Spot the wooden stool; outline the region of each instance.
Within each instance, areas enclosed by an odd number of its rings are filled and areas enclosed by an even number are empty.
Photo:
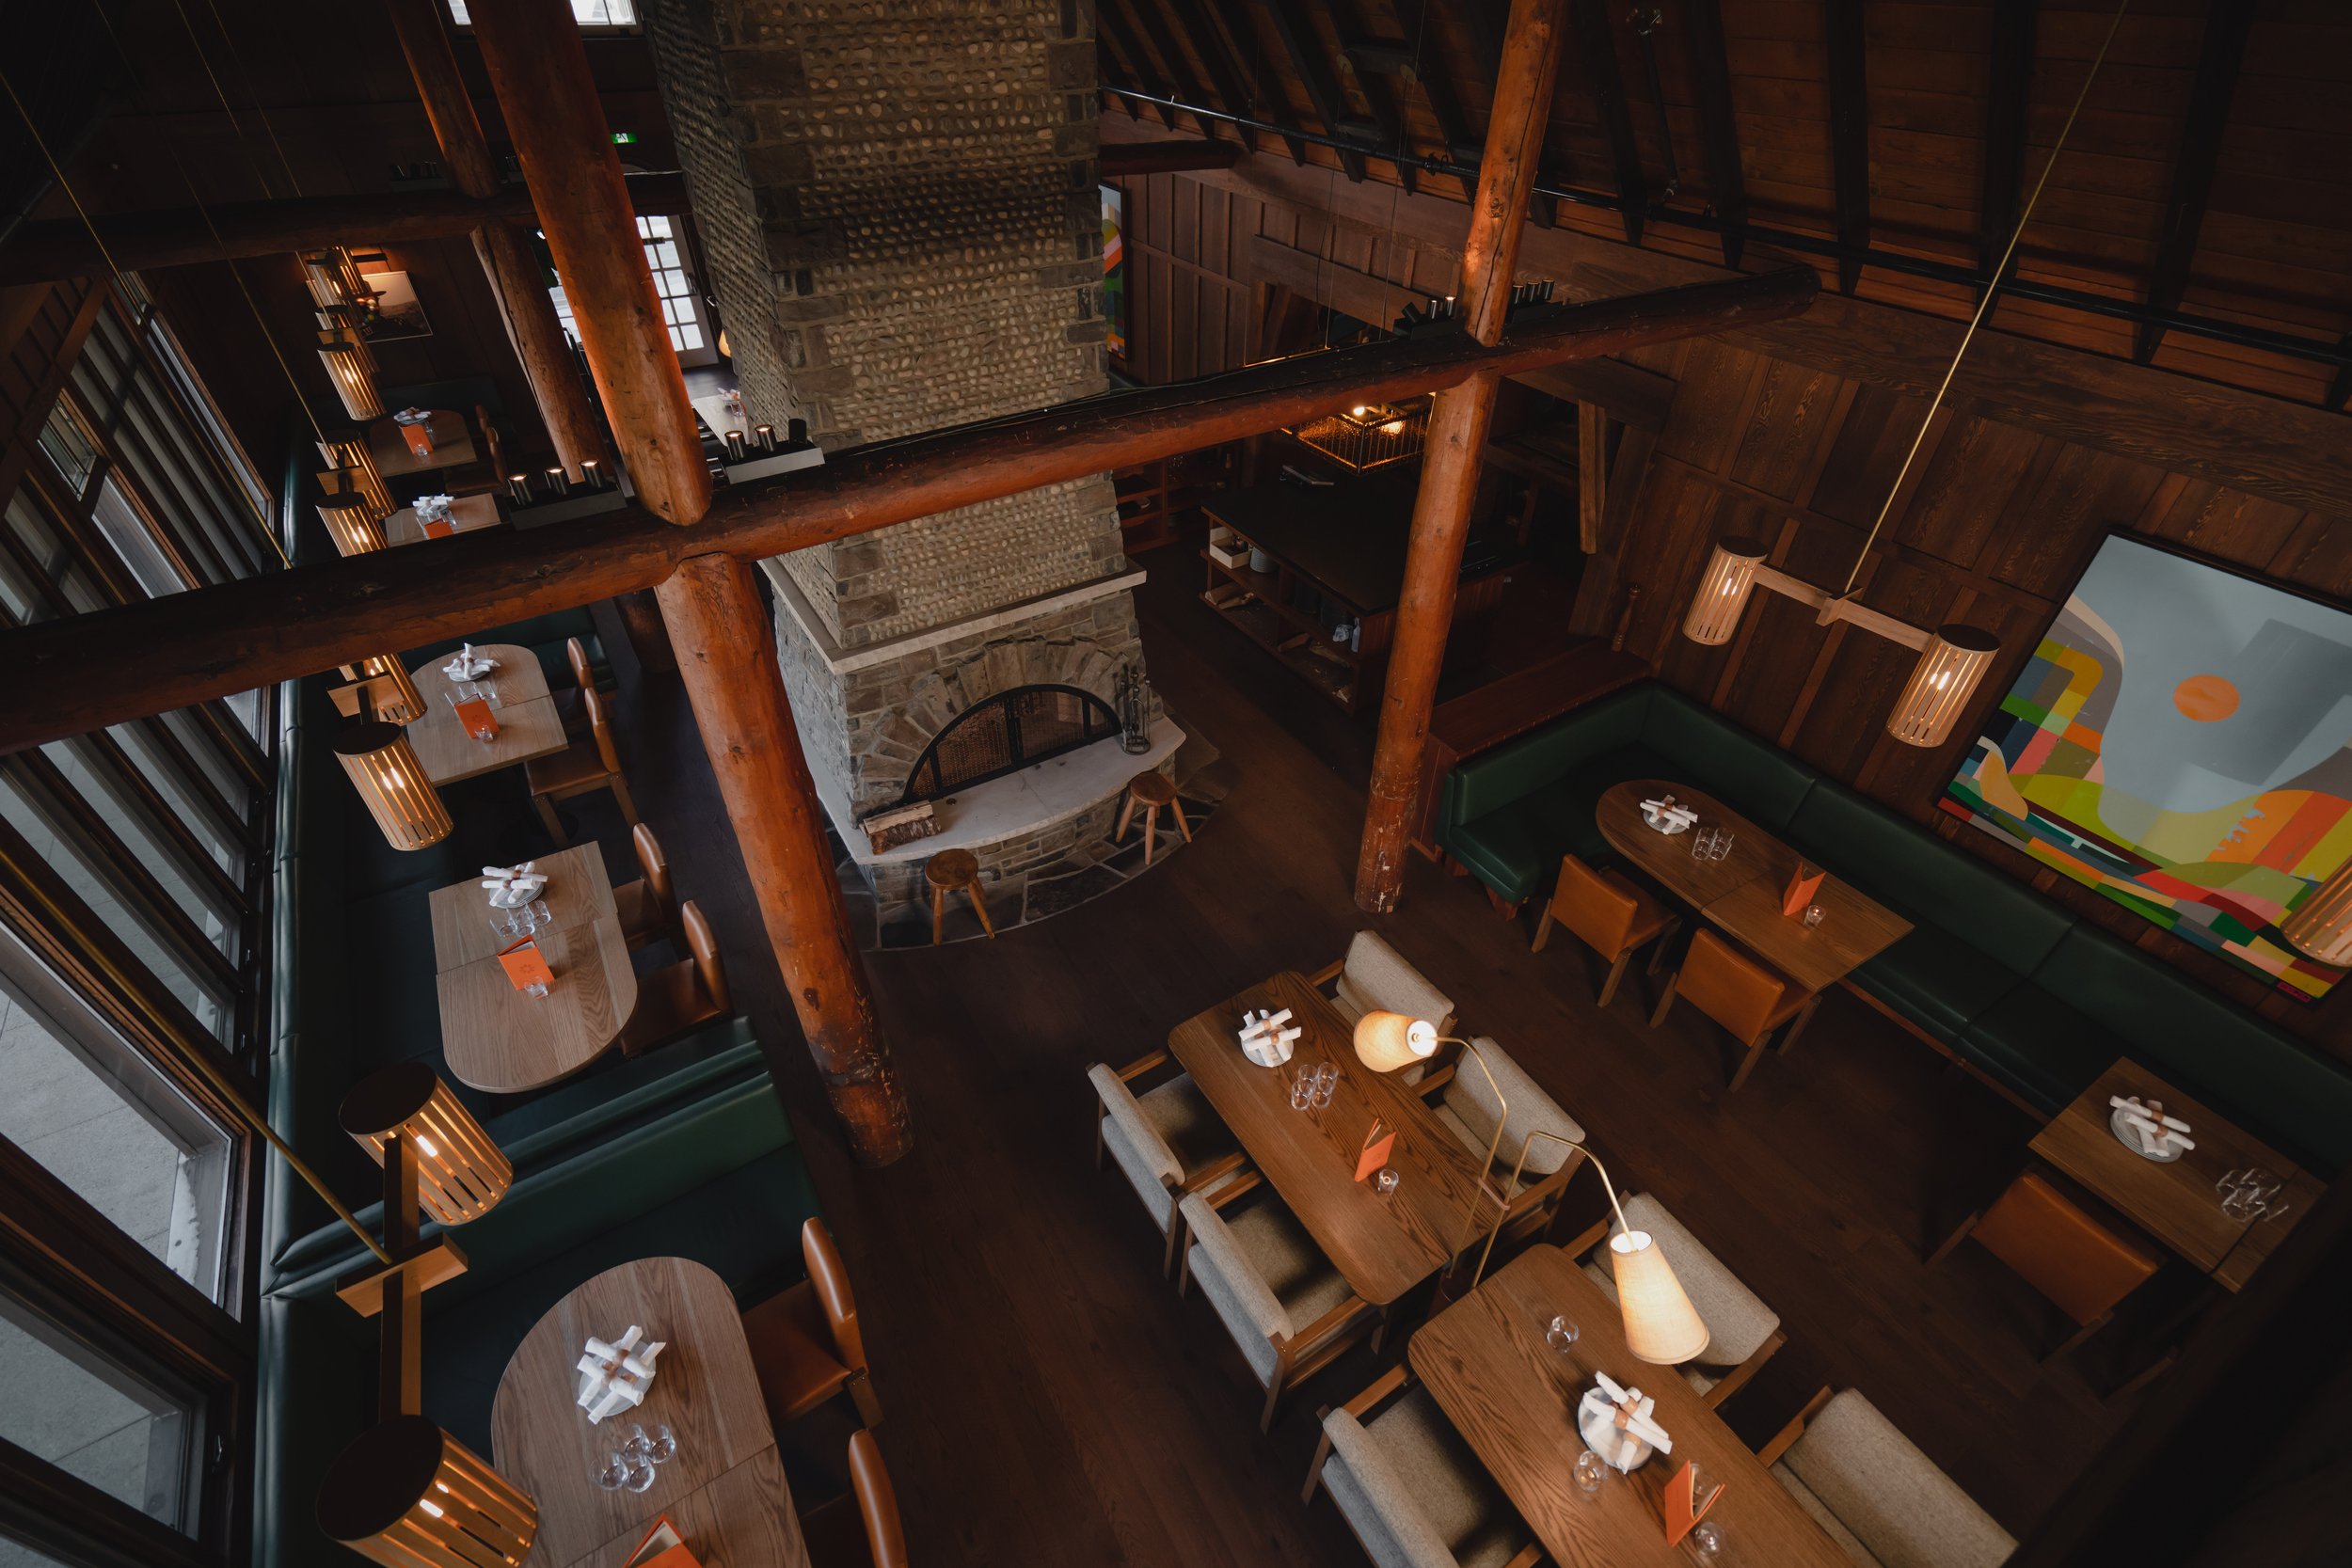
[[[1157,817],[1164,807],[1168,810],[1185,843],[1191,843],[1192,835],[1182,810],[1174,784],[1157,770],[1141,773],[1130,781],[1114,835],[1115,840],[1123,840],[1138,806],[1144,807],[1145,842],[1144,865],[1151,865],[1155,847]]]
[[[964,892],[990,940],[994,936],[993,927],[984,904],[977,857],[967,849],[947,849],[930,858],[924,872],[929,886],[933,920],[933,944],[942,942],[945,909],[948,894],[959,887]]]

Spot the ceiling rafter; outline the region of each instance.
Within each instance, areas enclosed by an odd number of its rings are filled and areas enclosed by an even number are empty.
[[[1320,39],[1297,0],[1263,0],[1263,8],[1289,55],[1327,135],[1339,140],[1348,140],[1346,103],[1322,48]],[[1363,152],[1342,148],[1338,152],[1343,170],[1351,182],[1361,182],[1367,177]]]
[[[2210,195],[2223,132],[2231,112],[2252,20],[2251,0],[2214,0],[2204,31],[2172,176],[2148,298],[2151,309],[2162,312],[2177,311],[2183,301]],[[2143,322],[2135,336],[2134,359],[2150,362],[2164,340],[2165,328],[2159,321]]]
[[[1237,75],[1230,70],[1220,36],[1205,17],[1200,18],[1203,26],[1197,30],[1188,18],[1195,14],[1180,0],[1140,0],[1146,7],[1156,3],[1175,48],[1197,57],[1216,95],[1216,106],[1235,117],[1248,117],[1251,106],[1241,89]],[[1237,121],[1229,127],[1248,150],[1253,153],[1258,150],[1258,132],[1247,122]],[[1204,46],[1200,36],[1204,31],[1216,47]]]
[[[2039,0],[1994,0],[1988,54],[1979,234],[1979,273],[1987,285],[2015,223],[2022,179],[2038,24]]]
[[[1609,0],[1574,0],[1571,7],[1581,66],[1612,152],[1615,187],[1621,204],[1620,214],[1628,243],[1640,244],[1649,194],[1610,21]]]
[[[1412,151],[1392,73],[1399,62],[1397,47],[1392,41],[1373,38],[1359,0],[1313,0],[1323,5],[1339,44],[1338,64],[1343,74],[1353,82],[1375,123],[1381,147],[1392,151],[1408,153]],[[1418,189],[1418,171],[1402,162],[1394,165],[1402,188],[1409,195]]]
[[[1172,87],[1154,73],[1144,69],[1142,54],[1126,33],[1123,24],[1109,4],[1100,4],[1095,8],[1098,42],[1110,53],[1114,63],[1128,85],[1172,97]],[[1158,117],[1169,130],[1176,129],[1175,111],[1164,103],[1152,105]],[[1134,102],[1129,101],[1130,118],[1135,116]]]
[[[1193,106],[1207,103],[1211,97],[1192,72],[1191,64],[1169,34],[1158,0],[1120,0],[1141,42],[1161,64],[1161,79],[1171,85],[1171,95]],[[1196,114],[1194,118],[1197,129],[1206,139],[1216,140],[1219,135],[1220,121]],[[1107,8],[1112,0],[1098,0],[1098,11]]]
[[[1508,0],[1466,0],[1463,10],[1478,66],[1489,87],[1500,78],[1502,43],[1507,28]],[[1558,170],[1549,159],[1548,119],[1544,149],[1540,149],[1534,189],[1530,193],[1528,217],[1540,228],[1549,229],[1556,226],[1558,202],[1541,187],[1557,182]],[[1477,131],[1483,158],[1484,126]]]
[[[1281,91],[1279,72],[1267,83],[1261,37],[1250,24],[1247,0],[1208,0],[1206,31],[1215,37],[1220,53],[1228,63],[1236,84],[1248,82],[1248,93],[1234,111],[1276,122],[1289,119],[1288,103]],[[1279,132],[1295,165],[1306,164],[1306,143],[1295,135],[1286,131]]]
[[[1744,245],[1743,229],[1748,219],[1748,203],[1719,0],[1688,0],[1681,6],[1694,103],[1698,114],[1710,200],[1715,215],[1727,226],[1720,240],[1725,266],[1740,267]]]
[[[1475,164],[1483,153],[1482,140],[1475,136],[1445,64],[1438,31],[1431,26],[1423,0],[1391,0],[1391,10],[1404,32],[1410,60],[1406,70],[1422,89],[1450,157],[1458,161]]]
[[[1840,293],[1852,295],[1857,286],[1870,238],[1867,52],[1863,0],[1823,0],[1822,8],[1830,106],[1830,127],[1836,235],[1843,252],[1836,261]]]

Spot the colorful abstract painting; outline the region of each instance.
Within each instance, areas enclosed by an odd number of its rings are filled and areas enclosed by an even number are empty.
[[[2108,537],[1947,788],[1941,806],[2188,941],[2263,974],[2298,1000],[2316,1000],[2344,976],[2298,955],[2278,938],[2277,924],[2352,857],[2352,612],[2135,539]]]

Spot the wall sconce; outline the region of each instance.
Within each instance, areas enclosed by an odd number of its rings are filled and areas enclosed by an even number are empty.
[[[384,1420],[356,1440],[335,1459],[315,1505],[317,1524],[327,1536],[386,1568],[417,1568],[425,1564],[521,1564],[535,1537],[539,1513],[534,1500],[421,1415],[405,1414]]]
[[[338,246],[303,251],[298,256],[314,304],[322,309],[346,305],[359,305],[375,297],[375,292],[367,285],[348,249]]]
[[[341,1125],[380,1165],[389,1168],[388,1152],[397,1138],[410,1142],[418,1155],[414,1200],[443,1226],[461,1226],[486,1213],[503,1196],[514,1179],[511,1163],[433,1069],[413,1059],[373,1073],[347,1094],[338,1113]]]
[[[1847,593],[1835,594],[1766,564],[1767,548],[1757,541],[1732,537],[1715,545],[1683,623],[1683,635],[1701,645],[1721,646],[1732,638],[1754,590],[1758,586],[1804,603],[1815,610],[1818,626],[1847,622],[1920,652],[1920,660],[1887,721],[1888,734],[1905,744],[1924,748],[1939,746],[1947,738],[1999,647],[1997,640],[1982,629],[1960,624],[1944,625],[1931,634],[1857,603]]]
[[[398,658],[390,656],[372,656],[340,668],[349,686],[331,689],[329,693],[342,718],[374,718],[404,727],[422,717],[427,709],[421,694]]]
[[[453,832],[453,823],[401,726],[378,719],[351,725],[335,737],[332,748],[389,843],[396,849],[416,850],[439,843]]]
[[[2352,860],[2347,862],[2309,894],[2279,927],[2280,938],[2296,951],[2324,965],[2352,969]]]
[[[374,385],[374,363],[365,344],[351,331],[338,330],[320,333],[319,357],[348,417],[356,420],[370,420],[382,417],[384,409]]]
[[[373,500],[361,491],[354,489],[330,493],[322,498],[315,507],[337,549],[342,558],[386,549],[387,542]]]
[[[362,431],[353,430],[329,435],[316,443],[322,458],[331,472],[364,493],[376,504],[382,516],[388,516],[396,509]]]

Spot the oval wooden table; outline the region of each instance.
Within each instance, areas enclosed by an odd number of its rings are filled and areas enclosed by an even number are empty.
[[[389,476],[416,474],[469,465],[476,461],[478,455],[470,430],[463,414],[452,409],[429,409],[423,426],[434,447],[426,456],[419,457],[408,445],[403,427],[389,414],[367,424],[366,431],[370,451],[380,474]]]
[[[1597,826],[1606,841],[1637,868],[1807,990],[1821,991],[1911,932],[1911,923],[1836,878],[1826,876],[1811,900],[1825,911],[1823,921],[1813,928],[1781,911],[1783,893],[1801,864],[1820,870],[1790,846],[1695,788],[1660,779],[1623,782],[1603,793],[1596,808]],[[1641,816],[1641,802],[1668,795],[1700,814],[1692,830],[1668,836],[1649,827]],[[1691,853],[1696,833],[1710,828],[1733,833],[1732,850],[1721,860],[1698,860]]]
[[[460,533],[500,525],[502,521],[497,498],[486,493],[453,497],[451,509],[452,534]],[[388,546],[402,546],[424,542],[433,536],[427,533],[417,519],[414,505],[396,509],[384,522],[383,530]]]
[[[496,662],[485,677],[495,685],[499,700],[491,711],[500,730],[488,742],[478,740],[463,728],[450,701],[454,684],[442,667],[456,656],[447,654],[417,667],[409,673],[425,704],[426,713],[405,727],[408,740],[431,780],[437,785],[454,783],[564,751],[569,743],[537,657],[526,646],[481,643],[474,652]]]
[[[653,1258],[619,1265],[583,1283],[548,1311],[523,1340],[501,1376],[493,1409],[493,1465],[536,1500],[541,1522],[524,1568],[619,1568],[660,1516],[668,1515],[697,1560],[712,1568],[808,1568],[808,1556],[736,1304],[725,1284],[710,1269],[681,1258]],[[578,1363],[588,1338],[615,1338],[634,1323],[665,1344],[646,1400],[637,1408],[593,1425],[575,1402]],[[679,1444],[676,1456],[657,1467],[655,1484],[644,1494],[600,1490],[592,1478],[637,1423],[652,1429],[667,1423]]]

